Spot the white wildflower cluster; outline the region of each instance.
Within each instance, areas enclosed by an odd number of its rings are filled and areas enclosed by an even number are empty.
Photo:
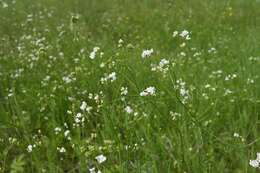
[[[121,96],[126,96],[128,93],[128,88],[126,87],[121,87],[120,92],[121,90]]]
[[[226,96],[232,94],[234,92],[232,90],[225,88],[224,90],[224,94],[222,95]]]
[[[27,151],[30,153],[34,150],[32,149],[37,147],[35,146],[37,145],[33,144],[34,145],[30,144],[27,146]]]
[[[130,106],[126,106],[124,110],[125,110],[126,113],[131,114],[134,112],[132,108]]]
[[[103,84],[108,81],[113,82],[117,79],[116,72],[113,72],[109,74],[105,74],[105,77],[102,77],[100,81],[102,84]]]
[[[75,126],[79,127],[80,125],[83,126],[84,126],[85,118],[83,114],[81,113],[77,113],[74,118],[74,122],[73,126],[75,127]]]
[[[174,31],[172,35],[173,37],[177,37],[178,35],[186,40],[190,40],[191,39],[190,34],[190,32],[186,30],[184,30],[180,32],[176,31]]]
[[[152,86],[149,87],[145,89],[145,90],[140,93],[140,96],[155,96],[156,94],[156,88]]]
[[[99,66],[100,68],[104,68],[106,64],[103,62],[101,62]]]
[[[17,78],[21,77],[23,72],[24,72],[24,69],[22,68],[18,68],[20,69],[17,69],[13,72],[14,73],[9,76],[14,79]]]
[[[151,71],[153,71],[162,72],[164,75],[168,72],[169,68],[169,60],[163,59],[162,58],[158,65],[154,64],[151,65]]]
[[[56,127],[54,130],[55,134],[57,135],[63,130],[59,127]]]
[[[41,139],[42,135],[42,133],[40,129],[39,130],[38,128],[37,133],[33,134],[32,139],[30,139],[34,142],[32,143],[31,143],[28,145],[27,145],[26,149],[28,153],[34,152],[33,151],[36,147],[40,147],[43,144]],[[19,142],[16,138],[10,137],[9,136],[8,141],[12,144],[18,143],[16,144],[20,143]]]
[[[176,81],[176,84],[175,89],[178,89],[181,97],[180,100],[181,98],[182,103],[187,103],[187,102],[189,98],[189,91],[186,86],[186,83],[181,79],[180,79]]]
[[[124,42],[122,39],[119,39],[118,43],[118,47],[122,47]]]
[[[97,170],[97,172],[95,167],[91,168],[89,168],[89,172],[92,173],[103,173],[99,170]]]
[[[179,32],[178,31],[174,31],[172,35],[172,37],[174,37],[175,38],[178,34]]]
[[[200,52],[195,52],[193,55],[193,57],[198,57],[202,55],[202,53]]]
[[[38,129],[37,133],[32,136],[32,139],[33,143],[29,144],[26,149],[27,151],[27,152],[31,153],[36,147],[40,147],[42,144],[42,139],[41,141],[42,133],[40,129]],[[16,138],[10,137],[8,139],[10,143],[13,143],[11,144],[19,142]]]
[[[251,56],[250,58],[249,56],[249,60],[253,62],[255,62],[260,61],[260,56],[256,57]]]
[[[190,32],[186,30],[183,30],[179,35],[187,40],[188,40],[192,39],[190,37]]]
[[[186,53],[185,52],[181,52],[176,55],[179,57],[186,57]]]
[[[207,126],[212,123],[212,120],[210,119],[208,120],[207,120],[202,124],[205,126]]]
[[[82,111],[86,111],[86,112],[90,113],[90,111],[94,108],[92,106],[86,105],[88,104],[84,101],[83,101],[80,107],[80,108]]]
[[[217,52],[216,48],[212,47],[213,48],[208,49],[208,53],[212,54],[216,54]]]
[[[233,79],[237,78],[237,75],[235,74],[230,74],[225,77],[225,81],[233,80]]]
[[[209,89],[213,91],[216,91],[216,88],[211,86],[210,84],[206,84],[204,87],[207,89]]]
[[[241,136],[239,134],[235,132],[233,135],[234,137],[239,138]]]
[[[210,75],[209,74],[209,78],[220,78],[222,76],[223,72],[222,70],[218,70],[216,71],[212,71]]]
[[[179,45],[181,48],[182,48],[186,46],[186,43],[184,42]]]
[[[181,117],[181,114],[176,112],[170,111],[170,115],[173,121],[174,120],[175,120],[179,117]]]
[[[92,51],[89,56],[90,59],[95,59],[96,57],[97,52],[101,49],[98,47],[94,47]]]
[[[71,140],[70,134],[70,130],[65,130],[64,135],[65,138],[69,140]]]
[[[148,50],[143,50],[141,57],[143,58],[147,58],[151,56],[154,52],[154,50],[152,49],[146,49]]]
[[[248,78],[247,80],[247,84],[254,84],[255,83],[254,79]]]
[[[209,99],[209,97],[207,93],[202,93],[202,97],[207,100]]]
[[[91,93],[88,94],[88,98],[89,100],[93,100],[96,104],[95,106],[90,106],[86,101],[82,101],[79,107],[79,108],[81,111],[82,112],[78,112],[74,117],[74,120],[73,127],[85,126],[84,125],[85,120],[86,122],[86,117],[85,119],[86,114],[90,114],[93,110],[95,107],[95,111],[98,112],[99,112],[101,107],[102,107],[103,101],[103,92],[101,91],[100,90],[99,94]],[[68,114],[72,114],[72,111],[68,110],[67,112]]]
[[[106,65],[108,69],[114,69],[112,68],[116,66],[116,62],[113,60],[108,62],[104,65]],[[118,55],[117,54],[117,56],[118,56]]]
[[[65,131],[64,132],[64,136],[67,140],[71,140],[70,134],[70,130],[68,130],[68,127],[67,123],[64,123]],[[57,135],[61,134],[63,130],[62,129],[61,127],[58,127],[54,128],[55,135]]]
[[[125,150],[128,151],[136,151],[140,149],[140,147],[145,145],[146,143],[145,139],[143,138],[141,138],[139,143],[135,143],[131,145],[129,144],[124,146]]]
[[[66,76],[62,77],[62,79],[66,84],[67,82],[67,84],[72,82],[72,79],[70,77]]]
[[[125,101],[125,97],[128,93],[128,88],[126,87],[121,87],[120,92],[122,102],[123,101]]]
[[[95,159],[99,162],[97,163],[101,163],[100,164],[106,161],[108,159],[102,154],[95,157]]]
[[[72,73],[66,76],[62,77],[62,80],[67,84],[72,83],[70,82],[76,81],[76,77],[74,77],[75,73]]]
[[[14,95],[14,91],[11,89],[8,90],[8,91],[7,100],[8,98],[8,97],[12,97]]]
[[[66,151],[67,150],[63,147],[57,147],[57,150],[61,153],[65,153]]]
[[[260,153],[257,153],[257,156],[255,160],[250,160],[249,163],[251,166],[255,168],[259,168],[260,170]]]
[[[107,158],[102,154],[99,155],[95,157],[95,158],[98,163],[101,164],[107,160]],[[97,169],[94,167],[90,168],[89,169],[90,173],[103,173],[99,170],[95,170]]]
[[[13,137],[9,137],[8,140],[10,143],[11,144],[16,144],[14,143],[18,142],[17,138]],[[1,143],[1,139],[0,137],[0,141]],[[3,139],[2,138],[2,140],[3,140]]]
[[[70,95],[67,99],[72,102],[76,100],[75,97],[71,96]]]
[[[8,6],[8,4],[6,2],[2,1],[1,0],[2,4],[2,8],[7,8]]]
[[[47,86],[49,81],[50,81],[50,77],[51,78],[48,74],[41,82],[42,87],[43,86]]]
[[[81,48],[78,54],[80,56],[84,56],[85,50],[84,48]]]
[[[240,134],[236,132],[233,134],[233,137],[240,139],[243,143],[245,140],[242,136],[238,135]]]
[[[206,84],[204,87],[205,89],[210,90],[214,92],[216,91],[216,88],[211,86],[210,84]],[[204,92],[201,94],[204,99],[208,100],[210,98],[207,92]]]
[[[103,91],[100,91],[97,95],[97,93],[92,94],[94,93],[89,93],[88,97],[91,101],[92,100],[97,104],[96,111],[99,112],[100,108],[101,108],[104,101],[102,98],[103,98]],[[89,108],[86,109],[89,110]]]

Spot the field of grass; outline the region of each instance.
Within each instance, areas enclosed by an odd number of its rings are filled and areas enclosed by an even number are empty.
[[[0,172],[7,173],[160,173],[257,173],[260,169],[260,0],[254,0],[0,0]]]

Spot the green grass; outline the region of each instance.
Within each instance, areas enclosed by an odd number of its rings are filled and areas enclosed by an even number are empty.
[[[81,0],[71,1],[49,0],[0,0],[0,172],[22,173],[77,173],[90,172],[91,167],[106,173],[205,173],[253,173],[260,170],[249,165],[249,161],[255,159],[260,147],[260,4],[258,0],[116,0]],[[140,92],[151,86],[156,88],[155,95],[140,96]],[[149,49],[155,50],[150,57],[142,58],[142,51]],[[100,164],[95,157],[103,153],[107,160]],[[191,39],[187,40],[179,35],[184,30],[188,31]],[[101,48],[95,53],[95,60],[89,57],[95,46]],[[170,63],[163,65],[158,65],[163,58]],[[87,103],[86,110],[80,110],[83,102]],[[122,87],[127,87],[127,94],[122,93]],[[178,35],[173,38],[173,31],[178,31]]]

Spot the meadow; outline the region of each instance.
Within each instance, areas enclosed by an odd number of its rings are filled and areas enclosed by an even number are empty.
[[[0,0],[0,173],[161,173],[256,173],[260,171],[260,0],[255,0]]]

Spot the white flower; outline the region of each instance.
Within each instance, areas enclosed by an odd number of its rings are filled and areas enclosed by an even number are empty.
[[[95,52],[96,52],[101,48],[97,47],[94,47],[93,50]]]
[[[108,79],[112,80],[110,81],[112,82],[116,80],[116,74],[117,73],[113,72],[112,73],[108,75]]]
[[[154,96],[156,91],[156,88],[152,86],[151,86],[147,88],[139,94],[141,95],[139,96],[148,96],[149,95]]]
[[[30,154],[31,153],[33,148],[33,146],[32,145],[28,145],[27,150]]]
[[[121,95],[127,95],[128,93],[128,88],[126,87],[121,87],[120,92],[121,90]]]
[[[95,167],[89,169],[90,173],[95,173]]]
[[[187,103],[187,102],[189,98],[189,91],[186,86],[186,84],[182,79],[178,79],[176,82],[176,84],[175,88],[178,89],[180,94],[181,98],[180,98],[183,103]]]
[[[100,69],[101,68],[105,67],[105,63],[102,62],[100,65]]]
[[[181,37],[185,37],[190,33],[186,30],[183,30],[180,34]]]
[[[65,153],[66,151],[67,150],[63,147],[59,148],[58,146],[57,149],[60,153]]]
[[[86,109],[86,110],[89,114],[90,112],[93,108],[92,106],[88,106]]]
[[[76,118],[81,118],[82,116],[82,114],[81,113],[77,113],[76,116]]]
[[[59,134],[60,131],[61,133],[61,128],[59,127],[57,127],[54,129],[55,133],[55,134]]]
[[[161,59],[160,63],[159,64],[159,65],[162,69],[164,66],[169,64],[169,61],[165,59]]]
[[[92,52],[90,53],[89,58],[91,59],[95,59],[96,55],[96,54],[100,48],[98,47],[94,47]]]
[[[241,136],[237,133],[234,133],[233,136],[238,138],[239,137]]]
[[[180,43],[180,47],[182,48],[186,46],[186,43],[184,41],[181,45]]]
[[[190,32],[186,30],[183,30],[179,35],[187,40],[190,40],[191,39],[189,33],[190,35]]]
[[[117,79],[116,74],[116,72],[113,72],[107,75],[106,73],[105,77],[102,77],[100,81],[101,81],[102,85],[103,84],[108,81],[113,82]]]
[[[87,103],[84,101],[83,101],[80,107],[80,108],[83,112],[87,107]]]
[[[97,163],[102,163],[106,161],[107,158],[102,154],[95,157],[95,159],[99,162]]]
[[[8,4],[4,2],[2,2],[2,4],[3,8],[7,8],[8,6]]]
[[[95,53],[94,51],[90,53],[89,57],[90,59],[94,59],[96,55],[96,51]]]
[[[174,31],[172,36],[175,37],[178,35],[178,31]]]
[[[217,53],[217,52],[216,48],[213,47],[209,49],[208,52],[209,53],[215,53],[213,54]]]
[[[181,56],[185,57],[186,55],[186,53],[184,52],[180,52],[179,56]]]
[[[121,40],[123,39],[119,39],[118,43],[121,44],[125,41]]]
[[[146,58],[151,56],[154,51],[155,50],[152,49],[148,50],[143,50],[141,57],[142,55],[142,58]]]
[[[81,113],[77,113],[74,119],[74,120],[76,124],[82,123],[86,120],[85,119]]]
[[[165,59],[161,59],[161,60],[158,65],[154,64],[151,64],[151,71],[163,72],[161,73],[166,74],[169,69],[169,61]]]
[[[189,94],[189,91],[183,88],[180,88],[180,94],[181,96],[185,96]]]
[[[249,164],[253,167],[256,168],[260,167],[259,166],[259,162],[256,160],[250,160]]]
[[[64,133],[64,135],[66,138],[69,134],[71,132],[68,130],[67,129]]]
[[[249,166],[250,165],[255,168],[260,168],[260,154],[258,151],[257,156],[258,157],[254,160],[250,160],[249,162]]]
[[[125,109],[125,111],[129,114],[133,113],[133,109],[129,106],[126,106]]]
[[[122,46],[124,42],[122,39],[119,39],[118,43],[118,47],[122,47]]]
[[[72,82],[72,79],[68,76],[64,76],[63,78],[62,76],[62,80],[66,83],[67,83],[67,84]]]

